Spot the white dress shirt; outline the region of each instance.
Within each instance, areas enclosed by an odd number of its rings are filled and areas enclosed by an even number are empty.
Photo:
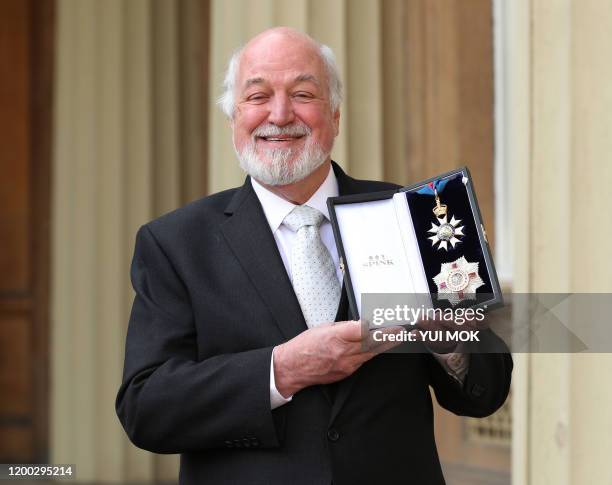
[[[291,250],[296,234],[281,223],[296,205],[271,192],[254,179],[250,178],[253,188],[260,202],[273,235],[286,270],[291,281],[292,280],[291,265]],[[339,257],[334,238],[327,205],[327,199],[339,195],[337,179],[331,166],[329,172],[323,183],[305,204],[320,211],[325,217],[319,228],[322,241],[329,251],[336,268],[336,275],[342,285],[343,276],[339,266]],[[441,355],[433,354],[450,375],[462,382],[467,372],[468,355],[459,353]],[[270,371],[270,397],[271,409],[274,409],[292,400],[292,396],[286,398],[282,396],[276,387],[274,376],[274,353],[272,353]]]
[[[264,213],[269,224],[290,280],[292,281],[291,264],[291,251],[296,235],[291,229],[282,224],[284,219],[293,209],[296,205],[280,197],[267,189],[255,180],[251,179],[253,187],[263,208]],[[331,167],[327,176],[319,188],[304,205],[311,207],[320,211],[325,217],[319,228],[322,241],[329,251],[335,266],[337,276],[341,284],[343,276],[339,267],[339,258],[334,238],[327,205],[327,198],[339,196],[337,179]]]

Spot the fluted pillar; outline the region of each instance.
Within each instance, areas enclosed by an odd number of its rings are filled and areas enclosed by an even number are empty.
[[[204,191],[197,183],[203,169],[201,94],[192,78],[200,80],[198,49],[203,25],[192,21],[206,3],[189,0],[179,3],[160,0],[58,0],[53,169],[52,233],[51,346],[51,463],[77,463],[78,481],[118,482],[175,479],[177,475],[177,457],[159,457],[137,449],[128,442],[115,415],[114,400],[121,378],[125,333],[133,294],[129,282],[129,268],[136,231],[140,225]]]
[[[602,222],[603,213],[598,208],[609,206],[607,188],[612,184],[612,165],[608,162],[612,151],[612,66],[607,59],[612,45],[612,1],[522,0],[507,3],[506,22],[513,41],[507,58],[509,78],[508,89],[515,103],[507,126],[514,201],[515,291],[596,293],[612,291],[612,278],[602,242],[612,238],[612,227]],[[612,445],[612,389],[604,378],[612,372],[612,356],[608,354],[535,354],[516,356],[515,389],[513,484],[565,484],[604,483],[609,480],[609,451]]]

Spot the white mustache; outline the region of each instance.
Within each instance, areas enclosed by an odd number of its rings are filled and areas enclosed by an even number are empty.
[[[311,129],[306,125],[302,123],[294,123],[294,124],[283,126],[282,127],[272,124],[261,125],[253,131],[253,137],[266,137],[281,136],[281,135],[294,137],[307,136],[311,134]]]

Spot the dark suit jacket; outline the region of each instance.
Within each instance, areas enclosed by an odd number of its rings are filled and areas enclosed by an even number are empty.
[[[288,485],[433,484],[444,484],[434,440],[430,385],[442,406],[457,414],[482,417],[495,411],[505,401],[509,388],[512,364],[509,354],[472,354],[465,385],[459,386],[429,354],[387,354],[374,357],[349,378],[336,385],[332,394],[326,386],[314,386],[298,392],[290,403],[270,411],[269,382],[272,348],[306,329],[304,319],[257,196],[248,178],[244,185],[202,199],[144,225],[138,232],[130,277],[136,292],[127,335],[124,376],[116,401],[117,413],[130,439],[137,446],[156,453],[181,453],[180,484]],[[386,183],[354,180],[334,164],[341,195],[385,190],[396,186]]]

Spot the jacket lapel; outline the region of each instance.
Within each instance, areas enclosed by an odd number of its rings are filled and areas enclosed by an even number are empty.
[[[273,236],[260,203],[252,187],[249,177],[236,193],[224,212],[231,217],[223,223],[221,230],[228,244],[271,313],[284,339],[290,339],[306,329],[306,324]]]
[[[288,340],[307,329],[305,321],[273,236],[260,203],[252,187],[249,177],[236,193],[224,212],[231,217],[222,225],[221,230],[228,244],[274,318],[275,322],[284,338]],[[358,372],[338,383],[333,400],[330,423],[335,418],[346,401],[360,373]],[[347,195],[359,193],[359,189],[353,179],[345,174],[336,163],[331,162],[338,182],[339,195]],[[354,317],[348,314],[348,302],[344,285],[336,321]],[[321,386],[324,395],[331,402],[332,400],[327,386]]]

